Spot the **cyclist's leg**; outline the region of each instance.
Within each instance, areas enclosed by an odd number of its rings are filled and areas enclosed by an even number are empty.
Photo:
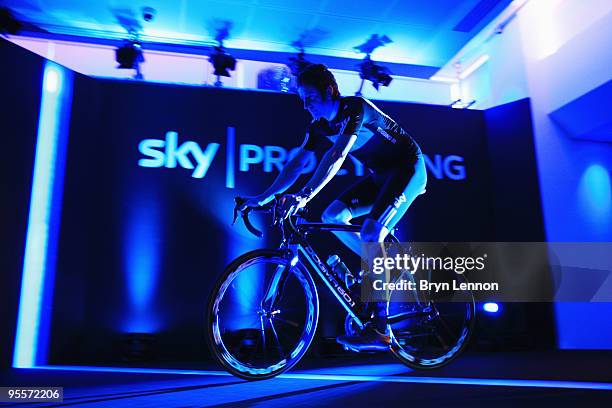
[[[380,187],[375,184],[373,176],[369,175],[360,179],[343,193],[326,208],[322,215],[322,221],[326,223],[343,224],[350,224],[351,219],[370,213],[376,198],[376,193]],[[361,240],[359,232],[343,232],[335,231],[334,234],[348,247],[359,256],[361,253]]]
[[[364,229],[368,223],[369,225],[367,237],[363,237],[365,242],[367,238],[371,242],[381,242],[380,239],[385,237],[403,217],[412,203],[425,189],[427,182],[427,177],[424,159],[422,155],[419,155],[415,163],[406,168],[404,167],[395,171],[387,177],[386,181],[380,190],[372,209],[367,218],[364,224]]]
[[[361,235],[362,242],[382,243],[387,235],[401,219],[417,196],[423,192],[426,186],[427,178],[423,156],[419,155],[415,163],[407,168],[399,169],[389,176],[379,193],[371,211],[363,224]],[[371,302],[368,306],[373,317],[373,323],[376,329],[383,334],[386,330],[387,302]],[[366,257],[370,254],[362,254]]]
[[[419,155],[417,160],[390,173],[377,175],[385,180],[379,190],[373,206],[363,225],[360,235],[362,242],[382,243],[386,236],[402,217],[412,202],[425,188],[427,178],[423,156]],[[372,325],[375,330],[366,330],[356,335],[348,336],[339,336],[337,342],[351,348],[361,350],[387,350],[391,341],[387,332],[387,302],[369,302],[367,310],[372,318]],[[371,276],[365,275],[364,280],[364,285],[368,285],[367,280],[371,281]],[[373,256],[375,254],[361,254],[366,257]]]

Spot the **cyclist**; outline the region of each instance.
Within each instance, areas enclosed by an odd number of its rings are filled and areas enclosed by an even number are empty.
[[[285,195],[281,202],[285,217],[289,216],[307,204],[335,175],[349,153],[359,160],[369,169],[368,173],[331,203],[322,214],[323,222],[349,224],[353,217],[366,216],[360,233],[342,232],[335,233],[342,242],[359,255],[362,242],[381,242],[402,217],[415,198],[424,191],[427,179],[423,156],[418,145],[397,123],[365,98],[353,96],[341,97],[334,75],[323,64],[312,64],[298,76],[298,94],[313,118],[304,141],[296,155],[288,162],[272,184],[264,193],[247,199],[242,208],[264,205],[273,199],[275,194],[283,193],[297,180],[313,151],[325,152],[313,175],[299,193]],[[386,322],[387,312],[385,303],[370,303],[372,320],[361,333],[353,336],[339,336],[337,342],[357,350],[387,350],[390,343]]]

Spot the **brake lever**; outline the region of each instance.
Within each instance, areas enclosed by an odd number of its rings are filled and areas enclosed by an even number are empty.
[[[263,238],[263,233],[259,230],[253,226],[248,217],[248,213],[244,212],[242,216],[244,224],[248,231],[259,238]]]
[[[234,225],[239,213],[240,213],[242,219],[244,224],[248,231],[259,238],[263,238],[263,233],[259,230],[253,226],[248,217],[248,215],[251,209],[247,208],[241,211],[240,209],[246,201],[243,197],[234,197],[235,203],[236,203],[233,212],[233,218],[232,225]]]
[[[239,208],[242,207],[242,206],[246,200],[240,197],[236,196],[235,198],[234,196],[235,206],[233,210],[233,220],[231,225],[233,226],[235,223],[237,219],[239,211]]]
[[[238,216],[238,211],[236,207],[235,207],[233,211],[233,219],[231,225],[234,226]]]

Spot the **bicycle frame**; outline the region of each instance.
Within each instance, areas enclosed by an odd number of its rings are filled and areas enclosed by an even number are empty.
[[[338,301],[351,316],[360,329],[364,329],[364,324],[359,316],[362,309],[359,299],[353,299],[353,295],[343,282],[339,281],[332,272],[330,267],[321,260],[309,244],[307,245],[298,244],[295,248],[298,257],[302,257],[307,261],[302,263],[309,269],[310,273],[318,275],[328,288],[334,295]]]
[[[277,296],[283,290],[288,270],[298,262],[303,265],[311,276],[318,276],[342,306],[353,319],[359,329],[363,329],[365,325],[360,316],[364,306],[359,299],[354,299],[351,292],[344,282],[338,280],[328,265],[320,259],[306,237],[309,232],[318,231],[327,231],[358,232],[362,229],[360,225],[335,224],[308,222],[299,216],[293,216],[286,220],[278,219],[282,233],[281,250],[285,250],[285,256],[290,266],[284,266],[278,269],[268,288],[262,304],[262,309],[272,310]],[[414,317],[430,315],[431,311],[426,308],[420,311],[414,311],[388,316],[388,320],[390,324]],[[390,233],[391,239],[397,242],[396,238]]]
[[[365,325],[359,316],[362,309],[362,305],[359,299],[353,299],[350,290],[345,286],[344,282],[339,281],[332,272],[330,267],[326,263],[321,261],[316,252],[305,237],[305,233],[313,231],[329,231],[358,232],[362,229],[360,225],[333,224],[304,222],[291,227],[302,233],[297,235],[297,243],[289,246],[300,261],[300,254],[306,262],[302,262],[307,268],[312,275],[316,275],[322,280],[338,301],[351,316],[360,329],[363,329]],[[420,316],[426,316],[432,313],[430,309],[426,308],[420,311],[414,311],[388,316],[389,325],[404,320]],[[391,234],[391,239],[398,240]]]

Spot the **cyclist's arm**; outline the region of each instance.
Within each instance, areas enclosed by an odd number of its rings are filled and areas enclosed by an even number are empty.
[[[258,196],[259,201],[259,205],[265,205],[273,199],[275,195],[283,192],[293,185],[293,184],[299,177],[301,173],[307,164],[309,158],[313,153],[306,150],[302,147],[298,151],[296,155],[286,163],[280,173],[269,188],[265,192]]]
[[[312,178],[307,182],[302,191],[304,196],[309,200],[313,198],[335,175],[341,167],[357,137],[356,134],[340,134],[335,143],[323,156]]]

